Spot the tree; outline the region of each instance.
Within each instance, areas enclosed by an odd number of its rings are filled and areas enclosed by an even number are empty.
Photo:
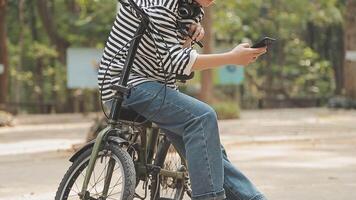
[[[7,1],[5,0],[0,0],[0,64],[2,64],[4,68],[3,72],[0,76],[0,104],[4,104],[5,103],[7,99],[8,89],[8,62],[7,43],[6,22],[6,15]]]
[[[24,64],[24,28],[25,30],[24,8],[25,0],[19,0],[18,10],[19,26],[19,36],[18,45],[20,50],[19,51],[19,60],[17,68],[16,66],[16,71],[21,72]],[[15,99],[14,99],[16,103],[19,103],[21,100],[22,89],[22,85],[21,81],[17,80],[14,77],[13,86],[14,84],[13,88],[16,92],[15,93]],[[16,107],[16,112],[20,112],[19,107]]]
[[[350,54],[352,52],[356,52],[356,17],[355,13],[356,7],[356,1],[354,0],[348,0],[347,3],[346,9],[345,24],[345,46],[346,54]],[[345,63],[344,76],[345,80],[344,85],[346,96],[355,100],[356,100],[356,61],[353,59],[348,59],[348,56],[346,56]]]
[[[269,48],[269,52],[263,56],[255,63],[245,68],[246,72],[246,81],[244,85],[244,99],[256,105],[253,100],[260,99],[264,100],[273,99],[288,101],[294,99],[324,99],[334,94],[335,88],[335,79],[339,74],[334,75],[335,71],[339,69],[343,59],[342,53],[343,49],[341,42],[342,34],[340,34],[343,20],[342,11],[343,5],[336,0],[311,1],[307,0],[294,1],[267,0],[263,1],[221,1],[215,5],[214,18],[215,40],[220,49],[232,48],[236,44],[245,41],[253,42],[266,35],[277,38],[277,42]]]
[[[67,63],[66,62],[66,51],[69,46],[70,46],[69,42],[62,37],[58,34],[58,29],[56,28],[56,24],[51,11],[49,7],[49,1],[45,0],[38,0],[37,2],[37,6],[38,12],[44,27],[52,44],[55,45],[57,50],[59,54],[59,61],[63,64]]]

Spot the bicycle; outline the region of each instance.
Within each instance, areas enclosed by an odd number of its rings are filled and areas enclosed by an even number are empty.
[[[150,191],[149,197],[153,200],[182,200],[185,195],[191,196],[191,192],[186,162],[182,154],[176,151],[167,138],[154,123],[148,121],[144,117],[140,116],[134,111],[122,106],[124,96],[129,94],[130,89],[127,84],[130,71],[137,48],[143,34],[148,27],[149,19],[145,14],[143,10],[136,5],[132,0],[128,0],[129,4],[141,18],[140,24],[136,31],[135,35],[131,41],[126,60],[123,68],[119,85],[111,86],[116,93],[113,99],[113,105],[111,108],[107,127],[100,131],[96,139],[87,144],[78,151],[69,159],[72,163],[62,180],[56,193],[55,200],[68,200],[72,199],[91,200],[106,200],[112,199],[119,200],[146,199],[148,196],[147,191]],[[144,196],[137,194],[139,182],[143,183]],[[121,191],[114,190],[117,185]],[[136,121],[138,125],[134,125],[132,121]]]

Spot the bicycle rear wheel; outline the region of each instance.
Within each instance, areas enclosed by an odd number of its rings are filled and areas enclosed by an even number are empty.
[[[108,200],[112,199],[117,200],[132,200],[134,196],[135,184],[135,170],[133,162],[128,153],[122,149],[114,145],[108,145],[100,151],[88,186],[88,190],[90,197],[89,199],[98,199],[103,198]],[[89,163],[92,147],[80,155],[73,163],[64,176],[57,191],[55,200],[76,200],[80,199],[79,196],[83,183],[88,163]],[[109,186],[107,196],[103,197],[103,193],[105,178],[108,173],[112,174],[109,182]],[[112,170],[109,170],[109,162],[114,163]]]
[[[187,197],[186,193],[190,196],[191,193],[188,181],[188,174],[186,180],[178,179],[171,177],[166,177],[162,175],[158,177],[153,177],[152,181],[151,190],[151,200],[182,200]],[[163,169],[171,171],[176,171],[183,172],[187,174],[187,171],[184,160],[179,154],[174,147],[170,142],[164,135],[159,143],[157,152],[155,158],[154,164],[161,167]]]

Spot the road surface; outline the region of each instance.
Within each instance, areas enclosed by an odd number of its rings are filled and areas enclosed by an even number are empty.
[[[356,111],[333,111],[325,109],[283,109],[280,110],[243,111],[241,120],[234,120],[220,121],[221,138],[233,163],[248,176],[267,197],[272,200],[347,200],[356,199]],[[0,200],[51,200],[63,175],[70,164],[68,159],[72,153],[71,146],[85,140],[86,133],[94,117],[77,115],[58,115],[54,116],[20,116],[15,127],[0,128]]]

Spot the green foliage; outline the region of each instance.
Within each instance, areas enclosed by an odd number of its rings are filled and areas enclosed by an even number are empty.
[[[223,101],[225,102],[213,103],[212,106],[216,112],[218,117],[218,119],[235,119],[240,117],[240,108],[237,102],[229,101]]]
[[[334,72],[340,65],[342,56],[340,52],[342,31],[344,0],[322,0],[316,1],[302,0],[298,1],[264,0],[245,1],[241,0],[218,0],[213,7],[213,24],[216,46],[220,49],[231,48],[241,41],[255,41],[265,35],[276,37],[278,41],[261,60],[247,68],[248,75],[244,93],[249,102],[255,102],[259,99],[274,96],[282,96],[286,98],[301,97],[320,97],[327,96],[333,93],[335,87]],[[19,18],[19,1],[8,1],[7,27],[9,40],[10,80],[10,102],[37,102],[41,100],[48,103],[54,102],[61,108],[66,108],[71,101],[66,85],[66,67],[60,61],[60,53],[51,42],[38,13],[36,1],[25,1],[23,12],[24,19],[22,23]],[[48,4],[54,20],[53,24],[56,29],[58,35],[72,47],[103,47],[115,17],[117,0],[50,0]],[[84,99],[94,99],[94,91],[77,91]],[[30,106],[26,109],[30,112],[39,112],[38,108]],[[223,110],[229,106],[224,105],[217,108]]]
[[[295,97],[321,97],[325,95],[331,95],[333,87],[333,71],[330,62],[320,58],[319,54],[310,48],[306,46],[303,42],[295,38],[292,42],[288,43],[285,47],[285,51],[289,50],[290,54],[287,55],[286,60],[286,64],[281,70],[282,80],[287,80],[286,90],[289,91],[290,96]]]
[[[66,67],[59,60],[59,53],[51,42],[44,26],[39,16],[37,8],[36,1],[25,1],[23,12],[23,23],[19,18],[19,1],[9,1],[7,20],[8,35],[9,39],[10,81],[10,102],[16,103],[27,104],[21,111],[34,112],[39,112],[40,110],[37,104],[42,101],[48,104],[57,104],[57,111],[68,110],[68,92],[66,80]],[[115,19],[117,1],[111,0],[100,1],[96,0],[69,0],[67,1],[57,0],[48,1],[49,8],[54,19],[53,24],[56,29],[58,36],[62,38],[72,46],[85,47],[103,48],[112,24]],[[91,99],[96,93],[96,91],[86,91],[82,94]],[[22,47],[21,44],[21,31],[22,33]],[[97,101],[90,101],[91,104]]]
[[[60,35],[64,37],[74,46],[97,47],[103,47],[107,38],[109,32],[113,22],[115,18],[116,8],[116,1],[112,1],[106,0],[102,1],[94,0],[76,0],[76,5],[73,11],[68,10],[68,6],[62,1],[54,1],[56,6],[54,12],[55,12],[56,24],[58,28]]]
[[[236,1],[219,1],[214,9],[214,27],[217,47],[222,48],[231,48],[238,43],[242,41],[254,42],[263,36],[270,36],[279,39],[269,50],[268,54],[264,56],[256,63],[246,68],[247,69],[248,77],[245,87],[247,96],[253,96],[258,99],[266,97],[273,97],[283,96],[284,98],[303,97],[321,97],[331,95],[334,91],[335,86],[334,81],[334,72],[333,68],[337,68],[336,64],[341,62],[336,60],[342,60],[342,55],[337,52],[342,52],[342,46],[338,46],[341,42],[342,35],[335,32],[331,32],[327,35],[322,31],[334,30],[342,26],[342,2],[335,0],[329,0],[313,1],[305,0],[295,1],[268,0],[244,1],[240,0]],[[312,30],[309,28],[316,27]]]

